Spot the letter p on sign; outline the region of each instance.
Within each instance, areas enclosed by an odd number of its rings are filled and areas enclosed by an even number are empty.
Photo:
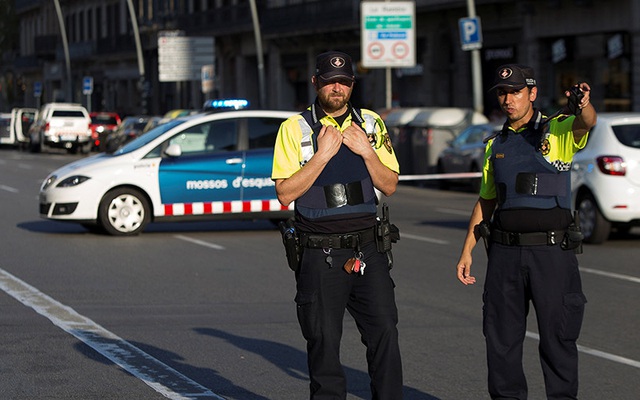
[[[461,18],[459,21],[460,36],[462,48],[462,50],[469,50],[480,49],[482,46],[482,35],[480,21],[479,17],[471,17],[467,18]]]

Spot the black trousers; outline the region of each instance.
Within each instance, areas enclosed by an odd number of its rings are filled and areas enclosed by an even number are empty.
[[[492,243],[489,252],[489,259],[484,292],[483,329],[486,340],[488,367],[488,387],[492,399],[527,399],[527,384],[522,365],[523,342],[526,334],[526,321],[530,303],[535,307],[540,339],[539,346],[539,355],[544,376],[547,399],[577,399],[578,387],[578,355],[576,342],[581,328],[586,300],[582,291],[577,259],[573,251],[562,250],[559,245],[549,246],[508,246]]]
[[[321,249],[305,249],[299,270],[296,275],[297,285],[296,301],[298,318],[303,335],[307,341],[308,363],[310,379],[310,400],[346,399],[347,391],[346,379],[340,359],[340,345],[343,329],[343,321],[346,309],[353,316],[360,334],[362,343],[366,346],[366,356],[373,400],[402,400],[402,370],[397,327],[398,318],[394,295],[394,284],[390,276],[386,255],[378,252],[374,241],[363,245],[361,249],[366,266],[364,275],[347,273],[343,268],[344,262],[355,254],[351,249],[331,249],[331,266],[326,262],[327,254]]]

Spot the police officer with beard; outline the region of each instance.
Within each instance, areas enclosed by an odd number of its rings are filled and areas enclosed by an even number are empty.
[[[488,141],[479,198],[472,212],[467,234],[457,266],[457,277],[465,286],[476,282],[470,274],[473,248],[481,236],[488,242],[488,262],[483,297],[483,331],[485,336],[488,367],[488,389],[492,399],[527,399],[527,385],[522,364],[523,343],[526,332],[526,322],[530,302],[535,306],[540,338],[539,351],[548,399],[577,399],[578,385],[578,356],[576,343],[581,327],[585,303],[575,251],[580,247],[580,234],[571,215],[570,169],[573,155],[586,145],[589,130],[596,124],[596,113],[590,102],[590,86],[580,82],[564,94],[568,97],[569,113],[549,118],[533,107],[538,91],[532,68],[510,63],[497,69],[494,88],[500,105],[507,118],[501,132]]]
[[[347,383],[339,355],[345,309],[353,316],[365,347],[373,400],[402,400],[402,371],[397,328],[398,317],[390,268],[389,253],[379,251],[376,240],[377,208],[376,189],[388,197],[396,191],[399,169],[385,125],[377,114],[369,110],[354,108],[349,101],[355,81],[350,55],[331,50],[317,56],[315,73],[310,80],[317,93],[316,101],[302,114],[291,117],[281,125],[275,145],[272,175],[279,201],[286,206],[295,201],[295,229],[299,232],[302,254],[299,265],[295,267],[297,316],[307,345],[311,400],[346,399]]]

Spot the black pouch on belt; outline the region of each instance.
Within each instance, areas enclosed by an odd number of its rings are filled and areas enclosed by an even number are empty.
[[[376,243],[378,252],[383,253],[391,251],[392,243],[397,242],[400,238],[399,229],[395,225],[390,223],[389,216],[388,205],[383,202],[382,209],[382,218],[376,223]]]
[[[562,241],[560,245],[563,250],[573,250],[577,254],[582,254],[582,242],[584,238],[584,235],[581,231],[579,223],[579,214],[576,212],[574,212],[574,222],[570,224]]]
[[[281,232],[287,260],[289,268],[294,272],[298,270],[303,250],[297,230],[295,228],[294,219],[293,217],[279,223],[279,228]]]

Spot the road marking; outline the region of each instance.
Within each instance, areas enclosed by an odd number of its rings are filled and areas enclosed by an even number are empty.
[[[0,289],[48,319],[55,325],[83,342],[146,384],[165,397],[177,400],[184,400],[193,398],[223,400],[220,396],[144,352],[87,318],[79,314],[71,308],[60,303],[4,270],[0,269]]]
[[[4,185],[0,185],[0,189],[13,193],[18,193],[19,191],[18,189],[8,186]]]
[[[583,272],[614,278],[628,281],[636,283],[640,283],[640,278],[635,277],[627,275],[620,274],[603,271],[595,269],[580,267],[580,271]]]
[[[196,239],[190,238],[186,236],[180,235],[174,235],[175,238],[186,241],[196,244],[215,249],[220,250],[225,250],[225,247],[215,244],[203,241]]]
[[[460,210],[452,209],[440,208],[436,208],[436,211],[448,214],[458,215],[463,216],[470,217],[471,215],[471,210]]]
[[[619,356],[609,353],[602,351],[579,345],[577,345],[577,348],[580,352],[602,358],[619,363],[631,366],[636,368],[640,368],[640,361],[635,360]],[[532,339],[536,340],[540,340],[539,334],[533,332],[527,331],[526,336]]]
[[[449,244],[449,242],[443,240],[426,237],[415,235],[405,233],[401,232],[400,235],[401,238],[405,238],[417,240],[436,244],[447,245]]]

